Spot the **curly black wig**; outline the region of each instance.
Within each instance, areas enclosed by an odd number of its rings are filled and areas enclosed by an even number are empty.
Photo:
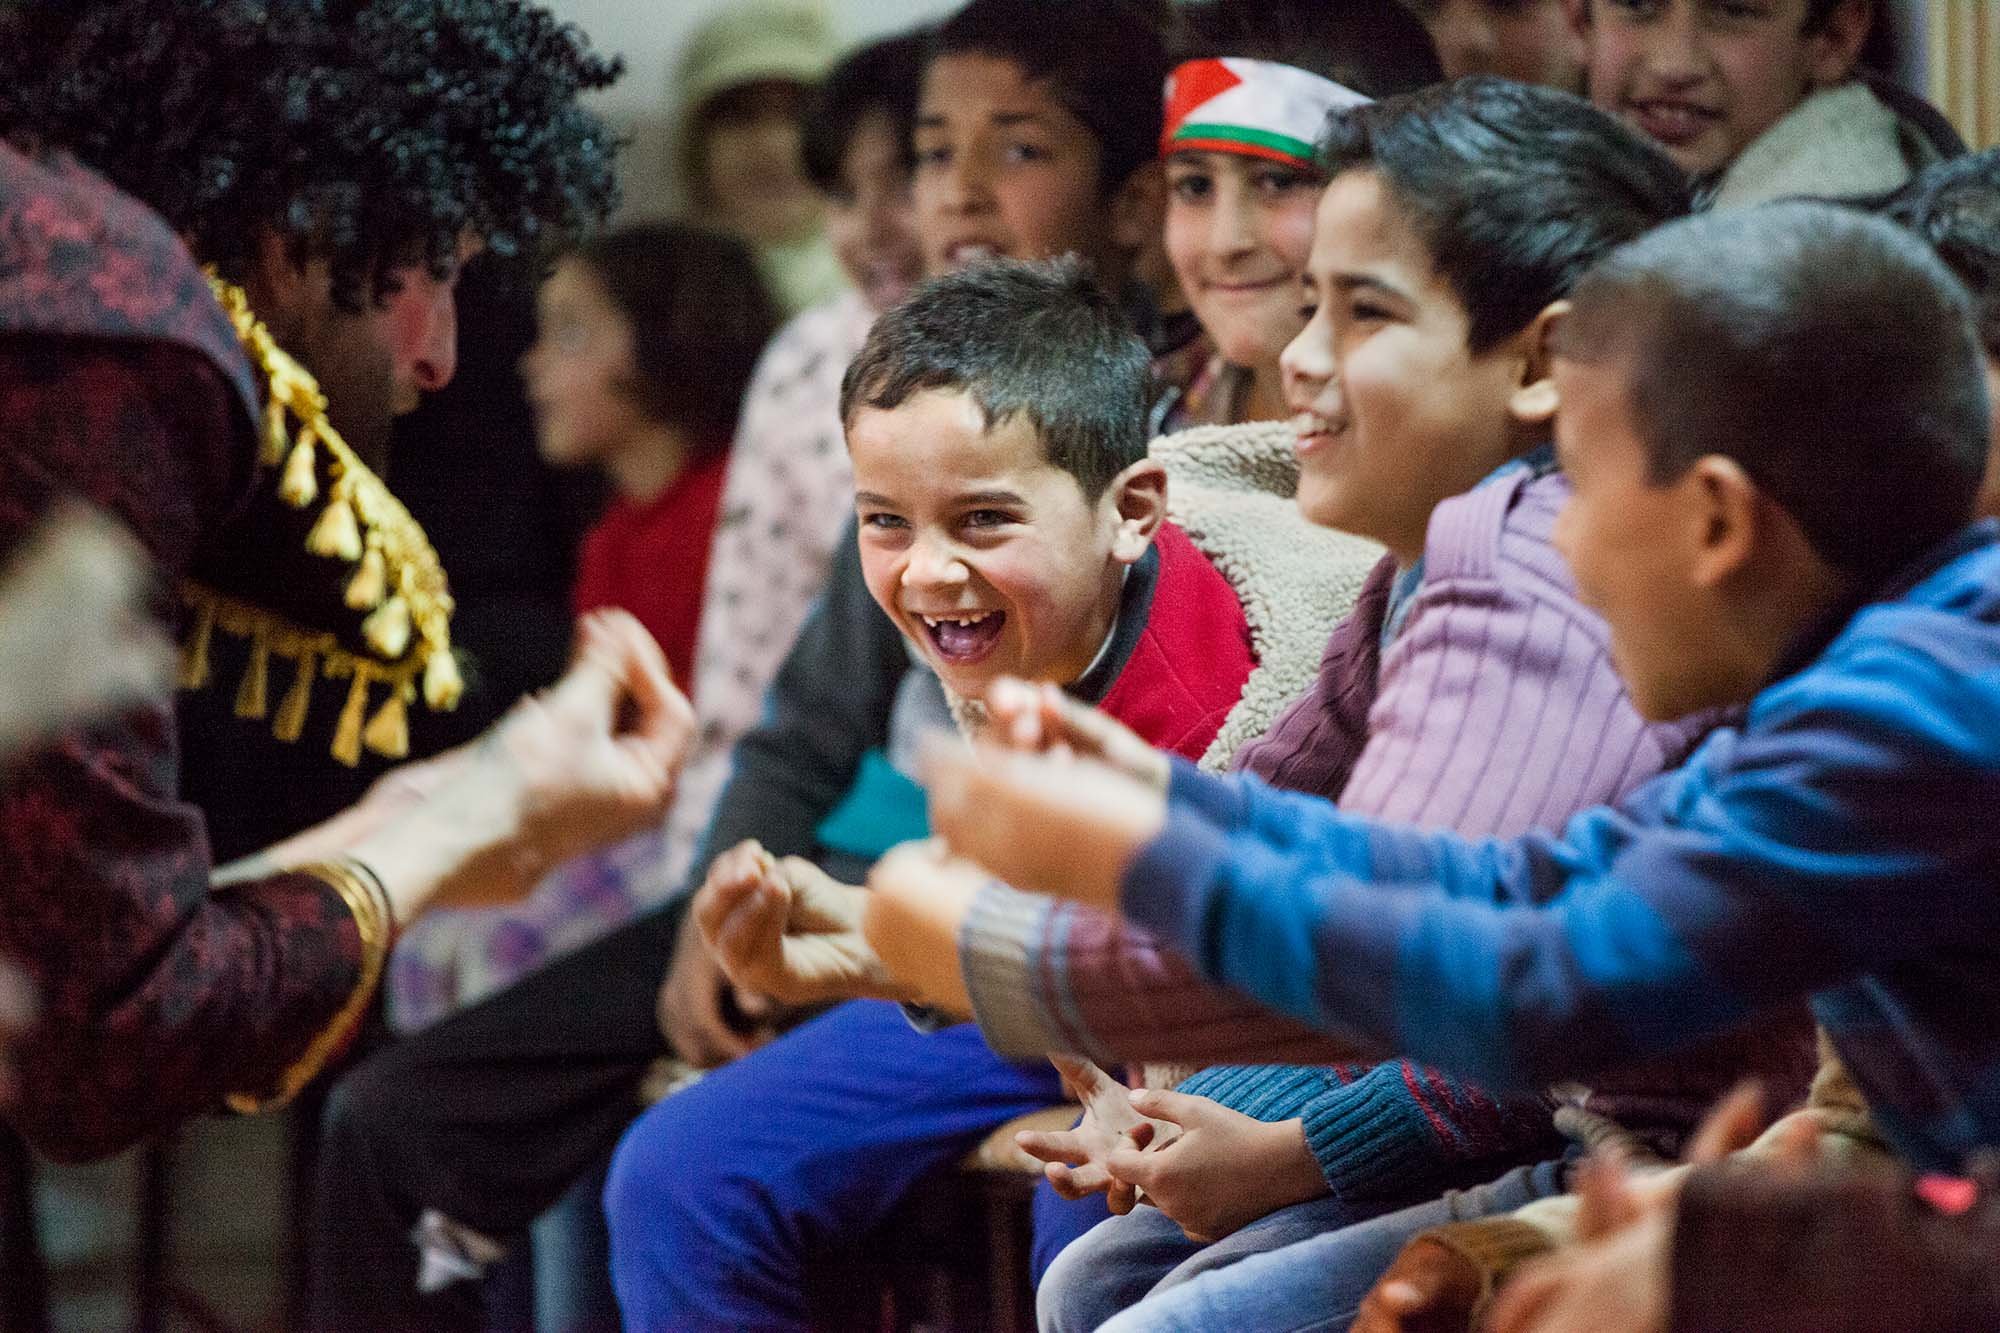
[[[14,0],[0,0],[0,133],[19,142],[67,149],[158,211],[227,276],[241,277],[262,235],[281,235],[298,255],[329,260],[335,300],[351,311],[393,292],[392,269],[421,263],[439,278],[449,273],[467,234],[508,255],[599,223],[615,201],[615,138],[577,97],[616,78],[621,62],[594,54],[580,31],[522,0]]]

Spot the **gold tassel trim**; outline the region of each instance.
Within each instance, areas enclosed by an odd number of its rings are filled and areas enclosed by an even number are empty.
[[[186,688],[200,688],[209,682],[209,640],[215,629],[250,642],[250,659],[236,697],[237,716],[262,719],[268,708],[270,661],[273,656],[297,663],[289,685],[272,718],[272,735],[281,742],[296,742],[304,732],[315,683],[322,678],[352,681],[331,745],[333,756],[348,766],[357,765],[364,749],[395,759],[408,754],[408,706],[420,693],[434,709],[455,704],[463,686],[452,656],[434,654],[421,663],[411,656],[389,665],[343,648],[332,634],[301,627],[265,609],[229,597],[197,583],[185,581],[180,596],[191,612],[196,627],[183,649],[183,682],[198,664],[202,679]],[[366,711],[369,691],[378,686],[387,687],[389,698],[371,719]]]
[[[407,758],[409,747],[407,704],[401,689],[392,690],[387,699],[363,732],[363,742],[371,752],[392,759]]]
[[[333,756],[342,763],[350,767],[357,766],[361,755],[363,724],[367,696],[368,674],[357,662],[348,696],[338,721],[331,749]]]
[[[182,646],[179,682],[180,688],[190,690],[203,688],[210,680],[210,649],[216,611],[212,604],[203,603],[195,606],[195,623],[186,643]]]
[[[451,660],[450,621],[454,605],[440,560],[419,524],[344,440],[327,416],[327,400],[312,375],[279,347],[250,306],[245,292],[210,271],[209,283],[245,350],[262,373],[268,394],[261,451],[268,466],[283,466],[278,492],[287,503],[303,509],[327,494],[327,509],[313,523],[306,544],[313,554],[360,564],[345,592],[349,607],[379,613],[399,598],[403,607],[379,620],[367,646],[392,660],[381,664],[381,679],[405,679],[403,667],[424,672],[424,701],[434,709],[451,709],[462,695],[462,683]],[[409,653],[412,663],[398,661]]]
[[[434,709],[448,710],[455,707],[463,693],[464,685],[453,655],[449,653],[431,655],[426,665],[423,683],[424,694],[427,704]]]
[[[312,688],[318,676],[317,651],[309,645],[301,645],[293,681],[281,703],[273,720],[272,732],[275,738],[286,743],[296,742],[302,734],[311,701]]]
[[[362,559],[363,542],[358,522],[351,504],[337,492],[327,503],[307,537],[307,549],[315,555],[352,561]]]
[[[316,459],[308,426],[290,451],[279,487],[279,495],[288,504],[300,508],[310,505],[317,496]]]
[[[352,610],[367,611],[379,606],[387,595],[385,566],[379,551],[371,547],[363,554],[357,572],[346,588],[344,602]]]
[[[410,607],[400,593],[387,599],[363,621],[361,633],[370,647],[385,658],[393,660],[401,656],[409,644],[412,628]]]
[[[270,635],[268,627],[258,626],[252,630],[249,663],[238,691],[234,710],[237,717],[249,719],[263,719],[268,711],[267,693],[270,650]]]

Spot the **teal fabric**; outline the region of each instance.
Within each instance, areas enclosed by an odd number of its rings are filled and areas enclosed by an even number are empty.
[[[815,837],[822,846],[871,861],[897,844],[930,835],[923,789],[890,764],[880,749],[868,751],[847,794],[819,825]]]

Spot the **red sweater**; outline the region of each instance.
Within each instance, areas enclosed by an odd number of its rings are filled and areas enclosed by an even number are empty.
[[[578,616],[603,607],[619,607],[632,613],[652,634],[667,657],[675,682],[692,694],[693,669],[709,556],[728,462],[726,451],[693,465],[647,504],[635,504],[622,497],[614,499],[599,522],[587,533],[581,546],[573,601]]]
[[[1235,590],[1176,525],[1163,524],[1154,542],[1160,561],[1142,631],[1099,706],[1155,746],[1198,761],[1236,705],[1255,662],[1248,624]],[[1113,632],[1124,638],[1124,626]]]

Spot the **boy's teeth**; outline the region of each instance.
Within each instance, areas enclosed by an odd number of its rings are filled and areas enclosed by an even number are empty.
[[[980,623],[990,614],[982,612],[966,616],[939,616],[921,615],[920,617],[930,628],[935,628],[942,624],[950,623],[964,627]]]

